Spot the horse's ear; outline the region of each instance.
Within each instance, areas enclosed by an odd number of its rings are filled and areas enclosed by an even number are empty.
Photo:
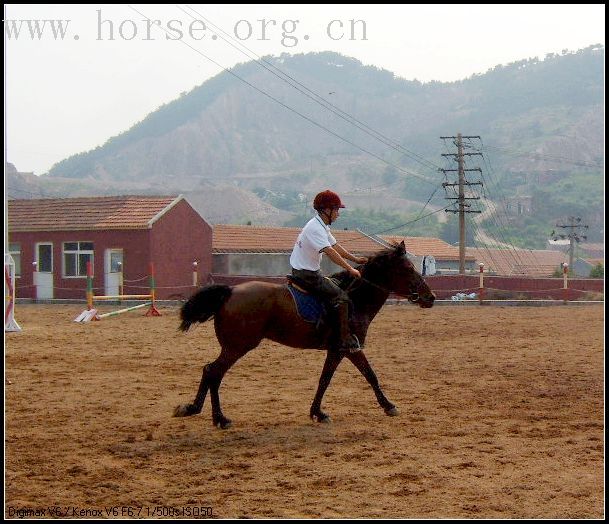
[[[406,253],[406,249],[404,241],[401,241],[399,245],[397,247],[397,254],[400,255],[400,256],[405,254]]]

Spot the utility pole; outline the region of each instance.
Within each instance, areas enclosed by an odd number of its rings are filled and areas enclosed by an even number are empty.
[[[564,239],[568,238],[570,242],[569,253],[569,268],[573,271],[575,247],[575,242],[579,243],[582,240],[587,240],[587,236],[583,235],[579,236],[578,228],[588,229],[590,226],[581,224],[581,218],[579,217],[570,216],[568,220],[569,224],[556,224],[556,227],[566,229],[570,229],[570,234],[557,234],[553,230],[551,235],[555,241],[559,239]]]
[[[450,183],[446,182],[441,185],[445,188],[451,186],[458,186],[458,197],[445,197],[449,200],[456,200],[458,204],[458,209],[446,209],[445,212],[459,213],[459,274],[465,274],[465,213],[481,213],[481,210],[469,210],[470,205],[465,202],[467,200],[479,200],[481,197],[465,197],[464,186],[483,185],[483,182],[468,182],[465,178],[465,173],[471,171],[477,171],[481,173],[481,168],[466,169],[465,164],[464,157],[469,156],[481,155],[481,153],[463,153],[463,139],[480,138],[479,136],[462,136],[460,133],[456,136],[439,137],[442,139],[452,139],[457,148],[457,153],[450,153],[441,155],[454,157],[458,164],[458,169],[441,169],[445,174],[448,172],[458,172],[458,183]]]

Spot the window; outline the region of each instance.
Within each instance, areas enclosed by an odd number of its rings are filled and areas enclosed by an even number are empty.
[[[67,277],[87,277],[87,262],[91,261],[91,271],[93,272],[93,242],[66,242],[63,244],[64,276]]]
[[[21,277],[21,247],[20,243],[9,243],[9,253],[12,257],[14,261],[15,267],[15,277]]]
[[[122,251],[114,251],[110,253],[110,273],[120,273],[122,270],[122,263],[123,255]]]
[[[52,273],[53,269],[52,250],[52,244],[37,244],[37,272]]]

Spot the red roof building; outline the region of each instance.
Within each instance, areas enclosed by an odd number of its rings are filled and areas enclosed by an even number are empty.
[[[86,299],[87,262],[92,263],[94,295],[118,295],[122,276],[122,294],[148,294],[150,289],[151,262],[155,272],[156,298],[165,299],[189,295],[193,289],[193,262],[197,262],[199,281],[205,281],[211,272],[212,229],[182,196],[114,196],[79,198],[10,200],[8,204],[9,250],[16,262],[18,277],[16,287],[18,298],[46,299]]]
[[[467,254],[475,256],[477,263],[483,263],[485,273],[506,276],[551,277],[557,270],[561,272],[561,264],[568,261],[568,255],[559,251],[549,250],[505,249],[476,248],[467,248]]]
[[[281,276],[290,273],[289,258],[301,228],[247,226],[241,225],[214,225],[213,242],[213,274],[235,275]],[[459,269],[459,249],[439,239],[422,237],[380,236],[381,241],[392,243],[404,241],[409,255],[419,264],[423,256],[430,255],[436,259],[436,269],[453,272]],[[341,245],[354,254],[369,256],[381,250],[383,246],[358,231],[348,230],[332,229],[332,234]],[[321,268],[326,274],[340,271],[338,267],[324,257]],[[475,258],[468,254],[466,261],[468,269],[473,269]]]

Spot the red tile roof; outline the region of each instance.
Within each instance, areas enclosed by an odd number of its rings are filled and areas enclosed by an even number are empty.
[[[213,228],[213,253],[291,253],[301,228],[270,227],[216,224]],[[355,232],[345,231],[331,231],[340,243],[345,239],[350,239],[347,249],[358,253],[379,251],[379,245]],[[356,239],[357,243],[352,242]]]
[[[496,249],[467,248],[467,253],[475,256],[477,263],[482,262],[485,266],[485,271],[493,272],[499,275],[518,275],[542,277],[550,277],[554,273],[556,269],[560,269],[562,262],[568,262],[568,256],[560,251],[548,250]]]
[[[595,266],[598,264],[602,265],[604,268],[604,259],[602,258],[586,258],[584,260],[594,266]]]
[[[232,225],[224,225],[218,224],[213,227],[213,250],[214,254],[227,253],[291,253],[295,242],[302,228],[290,228]],[[380,236],[387,242],[399,242],[404,240],[408,252],[416,256],[432,255],[436,258],[444,260],[458,260],[459,256],[458,249],[439,239],[422,237]],[[333,229],[332,234],[341,245],[354,254],[370,255],[380,250],[382,246],[356,231],[348,230]],[[474,257],[469,255],[466,259],[473,261]]]
[[[149,228],[160,216],[183,198],[174,196],[112,196],[101,197],[46,199],[8,200],[8,223],[10,232],[83,230],[136,229]]]
[[[408,252],[416,256],[432,255],[434,258],[444,260],[459,260],[459,248],[452,245],[440,239],[431,237],[411,237],[389,236],[382,236],[382,238],[391,242],[399,242],[404,240]],[[466,252],[465,261],[474,261],[474,256]]]

